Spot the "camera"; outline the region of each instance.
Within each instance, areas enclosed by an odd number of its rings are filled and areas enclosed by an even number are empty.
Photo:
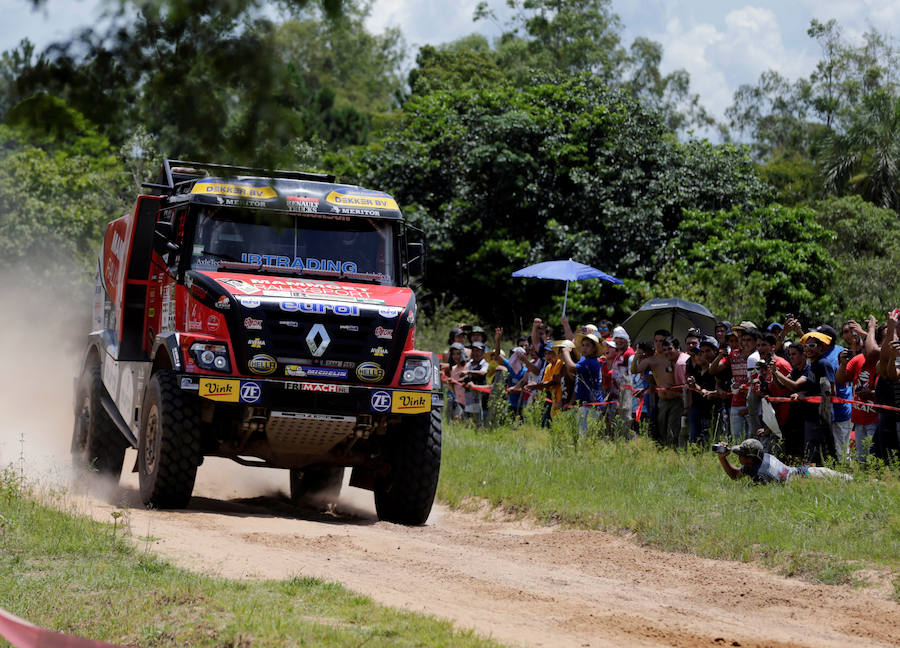
[[[718,454],[725,454],[729,449],[727,445],[719,444],[713,444],[711,450]]]

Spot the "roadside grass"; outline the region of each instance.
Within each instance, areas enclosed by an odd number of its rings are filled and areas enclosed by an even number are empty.
[[[337,585],[312,578],[298,577],[283,581],[230,581],[180,570],[137,547],[126,538],[127,529],[118,518],[107,524],[44,506],[20,474],[10,469],[0,472],[0,606],[40,626],[62,632],[124,645],[149,646],[249,647],[326,646],[495,646],[499,645],[432,617],[390,609]]]
[[[597,529],[631,535],[654,548],[714,558],[759,562],[781,573],[828,584],[863,584],[855,575],[858,570],[870,568],[892,571],[894,598],[900,602],[900,484],[896,471],[881,467],[867,471],[851,468],[856,481],[801,479],[782,485],[753,485],[748,478],[734,481],[727,477],[707,447],[684,451],[660,449],[644,436],[633,440],[578,440],[562,430],[575,430],[574,418],[548,431],[531,424],[480,429],[460,422],[445,423],[439,497],[453,507],[464,507],[473,497],[489,501],[492,506],[545,522],[583,529]]]

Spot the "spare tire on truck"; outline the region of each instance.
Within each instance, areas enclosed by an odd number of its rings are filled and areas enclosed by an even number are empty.
[[[199,406],[198,400],[193,394],[185,394],[179,387],[176,375],[170,371],[162,371],[153,375],[147,389],[142,409],[142,416],[138,452],[138,468],[141,499],[146,506],[158,508],[185,508],[189,502],[196,478],[197,469],[202,460]]]
[[[437,487],[441,460],[442,410],[436,407],[429,413],[406,417],[396,430],[392,431],[387,440],[386,458],[390,466],[390,473],[376,484],[374,492],[376,511],[380,520],[407,525],[420,525],[425,523],[431,511]]]

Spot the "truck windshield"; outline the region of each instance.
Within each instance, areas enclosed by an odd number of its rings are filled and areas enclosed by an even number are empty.
[[[263,213],[231,208],[204,208],[199,214],[192,247],[191,268],[198,270],[238,269],[235,264],[250,264],[268,272],[280,272],[312,276],[357,278],[394,286],[394,250],[391,224],[374,219],[293,214]]]

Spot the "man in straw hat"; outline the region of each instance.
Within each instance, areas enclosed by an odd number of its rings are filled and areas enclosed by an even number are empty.
[[[588,404],[601,402],[603,398],[601,368],[601,363],[598,357],[602,349],[602,343],[595,333],[581,333],[580,338],[581,357],[576,362],[572,357],[573,350],[567,346],[561,347],[562,358],[569,373],[575,377],[575,399],[579,403],[580,417],[580,436],[586,436],[589,418],[596,418],[598,414],[597,408]]]

